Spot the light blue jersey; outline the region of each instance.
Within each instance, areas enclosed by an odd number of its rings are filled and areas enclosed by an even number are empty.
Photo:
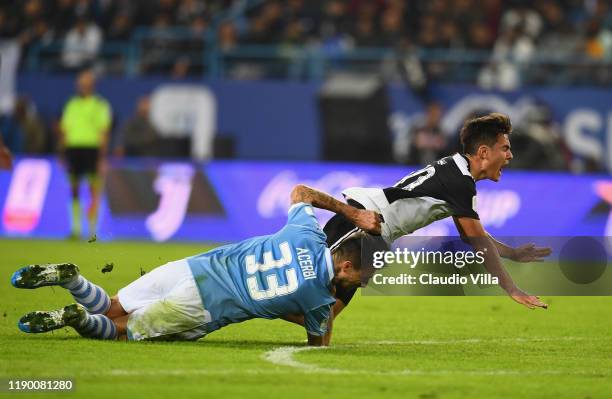
[[[336,300],[330,291],[331,281],[334,275],[331,254],[326,245],[326,237],[315,217],[311,205],[299,202],[290,207],[287,224],[276,234],[252,238],[239,243],[220,247],[208,252],[187,259],[199,290],[205,308],[211,315],[212,320],[206,327],[208,333],[229,324],[255,318],[273,319],[288,314],[304,314],[306,330],[311,334],[320,336],[326,333],[331,307]]]

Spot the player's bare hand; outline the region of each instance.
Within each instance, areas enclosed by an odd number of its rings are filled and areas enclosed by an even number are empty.
[[[1,144],[0,145],[0,169],[11,169],[12,165],[12,156],[9,150]]]
[[[361,229],[373,234],[380,235],[381,233],[381,223],[384,221],[382,215],[376,212],[368,210],[357,210],[353,219],[354,224]]]
[[[548,305],[540,300],[539,297],[527,294],[522,291],[517,289],[509,293],[512,299],[518,303],[523,305],[531,309],[540,308],[547,309]]]
[[[514,252],[511,259],[518,262],[522,262],[526,263],[531,262],[542,262],[544,258],[548,256],[552,253],[552,249],[549,247],[537,247],[534,243],[530,243],[514,248]]]

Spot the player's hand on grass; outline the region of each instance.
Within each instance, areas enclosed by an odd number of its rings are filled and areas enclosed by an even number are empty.
[[[373,234],[380,235],[381,233],[381,222],[384,222],[382,215],[374,211],[366,210],[356,210],[353,220],[354,224],[361,229]]]
[[[523,305],[531,309],[540,308],[547,309],[548,305],[540,300],[537,296],[530,295],[518,289],[508,292],[512,299],[518,303]]]
[[[552,249],[549,247],[537,247],[535,244],[531,243],[514,248],[514,252],[511,258],[511,260],[518,262],[522,262],[526,263],[531,262],[542,262],[544,258],[548,256],[552,253]]]

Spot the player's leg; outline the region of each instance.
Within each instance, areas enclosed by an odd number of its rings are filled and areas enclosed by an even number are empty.
[[[51,331],[68,326],[74,328],[81,336],[96,339],[115,340],[118,336],[118,329],[114,322],[107,316],[100,314],[90,314],[82,305],[76,304],[72,304],[59,309],[50,311],[37,311],[29,313],[20,318],[18,325],[19,329],[27,333],[42,333]]]
[[[78,175],[72,174],[70,176],[71,198],[71,202],[70,206],[71,212],[71,238],[76,239],[80,238],[82,235],[81,224],[82,226],[81,215],[81,210],[79,196],[79,187],[80,179]]]
[[[127,325],[129,317],[129,314],[126,314],[115,318],[111,318],[117,330],[117,340],[121,340],[123,341],[127,340]]]
[[[117,296],[113,296],[110,300],[110,305],[105,314],[92,314],[82,305],[78,304],[74,304],[52,311],[41,311],[31,312],[23,316],[19,321],[18,325],[21,330],[28,333],[41,333],[51,331],[68,326],[73,328],[81,335],[88,338],[114,340],[114,339],[125,340],[126,336],[128,315],[123,308],[120,303]],[[60,275],[67,276],[66,268],[59,268],[64,270]]]
[[[82,304],[74,304],[52,311],[39,311],[28,313],[21,318],[18,325],[22,331],[30,333],[40,333],[50,331],[68,326],[72,327],[81,335],[88,338],[101,339],[125,339],[128,315],[119,302],[117,295],[107,300],[111,304],[107,307],[98,305],[97,307],[90,300],[89,305],[94,305],[92,309],[106,309],[104,314],[96,314],[89,312]],[[60,264],[58,265],[34,265],[21,269],[13,275],[12,281],[13,285],[23,288],[35,288],[47,285],[74,285],[72,291],[76,292],[75,298],[83,299],[82,290],[90,291],[89,297],[109,298],[107,294],[99,287],[91,283],[78,274],[78,268],[71,264]]]
[[[85,166],[85,171],[90,193],[90,202],[87,209],[88,227],[88,231],[90,235],[94,234],[96,229],[98,209],[99,199],[102,183],[102,171],[100,169],[100,164],[99,160],[100,152],[98,149],[87,149],[87,160]]]
[[[107,339],[125,338],[126,334],[132,340],[155,339],[196,339],[206,334],[205,323],[210,321],[210,314],[204,310],[201,298],[190,269],[186,261],[182,260],[161,266],[146,274],[122,289],[109,302],[104,314],[91,314],[81,305],[74,304],[54,311],[32,312],[21,318],[19,328],[23,331],[32,333],[49,331],[68,326],[75,328],[81,335],[92,338]],[[20,269],[13,275],[12,282],[14,286],[21,288],[36,288],[42,286],[55,285],[68,286],[80,297],[88,292],[87,297],[94,296],[94,300],[103,296],[100,291],[96,291],[92,284],[79,275],[75,265],[65,264],[71,266],[59,267],[55,265],[36,265]]]
[[[114,295],[116,296],[111,297],[111,304],[108,311],[104,314],[108,317],[114,320],[128,315],[128,314],[120,303],[118,295]]]
[[[97,221],[99,198],[100,189],[101,181],[98,174],[87,174],[87,178],[90,194],[90,202],[87,208],[88,234],[91,236],[96,233],[97,225]]]
[[[83,174],[83,157],[80,149],[68,148],[66,151],[66,159],[70,181],[71,197],[71,235],[73,238],[77,238],[81,236],[81,212],[79,198],[79,186],[80,180]]]
[[[69,290],[76,302],[83,306],[90,314],[104,314],[110,309],[111,303],[111,299],[104,289],[86,279],[81,275],[77,266],[70,263],[64,263],[62,264],[53,264],[31,265],[21,268],[14,273],[11,279],[11,284],[17,288],[32,289],[45,286],[60,286]]]

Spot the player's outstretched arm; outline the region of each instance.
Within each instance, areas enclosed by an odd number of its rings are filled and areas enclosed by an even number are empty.
[[[530,262],[541,262],[552,253],[552,249],[549,247],[539,247],[532,243],[526,244],[516,247],[512,247],[498,240],[487,232],[487,234],[495,246],[500,256],[500,257],[517,262],[529,263]],[[457,217],[453,217],[457,229],[460,231],[461,229],[458,223]]]
[[[335,213],[341,214],[354,223],[357,227],[374,234],[380,234],[381,228],[382,216],[374,211],[361,210],[339,201],[327,194],[304,185],[298,184],[293,189],[291,195],[291,203],[293,204],[302,202],[309,203],[318,208],[328,210]]]
[[[522,245],[515,248],[503,243],[492,236],[488,234],[489,238],[493,241],[501,257],[518,262],[528,263],[531,262],[541,262],[552,253],[552,249],[549,247],[539,247],[532,243]]]
[[[465,217],[456,218],[457,227],[462,237],[471,244],[475,251],[482,251],[485,260],[484,264],[486,268],[491,274],[499,279],[499,285],[517,302],[529,308],[547,308],[547,305],[541,301],[537,296],[532,296],[525,293],[516,286],[507,272],[502,265],[500,255],[494,243],[484,229],[479,220]]]

